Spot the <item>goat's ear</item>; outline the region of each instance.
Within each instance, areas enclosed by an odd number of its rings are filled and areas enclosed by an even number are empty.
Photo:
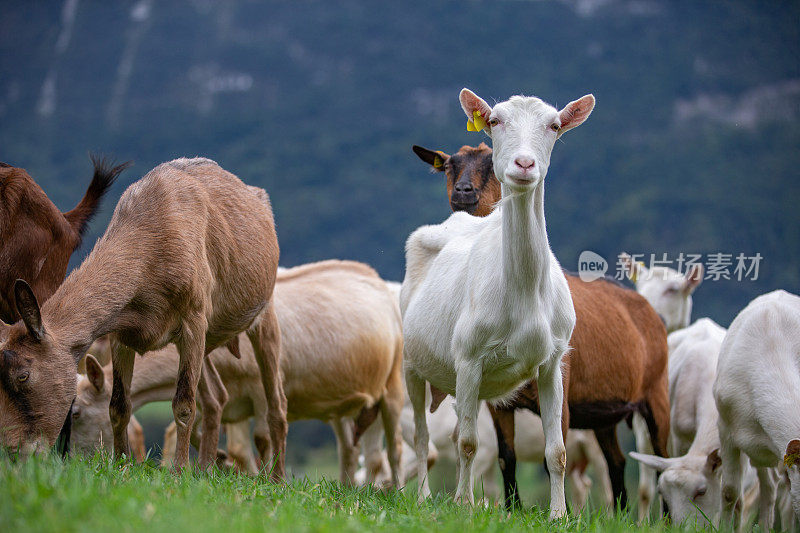
[[[642,454],[637,452],[629,452],[630,457],[660,472],[662,472],[668,468],[673,463],[674,459],[670,458],[666,458],[658,456],[646,454]]]
[[[800,439],[793,439],[788,443],[785,456],[784,457],[784,466],[788,469],[800,465]]]
[[[88,353],[85,357],[86,376],[91,384],[97,392],[102,392],[105,386],[105,376],[101,366],[95,357]]]
[[[16,309],[25,324],[30,335],[37,341],[41,341],[44,336],[45,332],[42,322],[40,310],[37,300],[30,285],[23,280],[17,279],[14,286],[15,300]]]
[[[451,156],[441,151],[433,151],[417,145],[413,145],[412,149],[417,156],[423,161],[432,166],[435,171],[443,171],[445,163]]]
[[[721,458],[719,454],[719,449],[717,448],[708,454],[706,463],[704,468],[707,474],[711,474],[715,473],[717,469],[721,466],[722,462]]]
[[[595,100],[594,95],[590,94],[584,96],[577,100],[571,102],[559,112],[559,117],[561,124],[559,131],[559,135],[582,124],[588,117],[591,113],[595,105]]]
[[[698,285],[703,281],[704,269],[701,264],[693,264],[687,271],[685,275],[685,279],[683,288],[683,292],[688,295],[694,292]]]
[[[640,279],[646,276],[648,271],[643,263],[636,261],[627,253],[623,252],[619,256],[620,263],[627,273],[630,280],[635,284]]]
[[[233,336],[226,345],[226,346],[233,356],[237,359],[241,359],[241,355],[239,341],[239,336]]]
[[[467,88],[463,88],[460,93],[459,98],[462,108],[469,120],[474,120],[474,113],[477,112],[482,116],[484,120],[488,120],[491,113],[492,109],[485,101]]]

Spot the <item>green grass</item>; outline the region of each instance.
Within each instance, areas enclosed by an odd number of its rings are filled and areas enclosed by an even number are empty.
[[[103,530],[126,531],[264,531],[452,531],[462,533],[466,530],[499,531],[519,530],[552,531],[627,531],[638,528],[630,514],[611,516],[598,512],[575,516],[558,522],[548,522],[546,509],[531,509],[508,514],[500,508],[468,507],[454,504],[446,494],[440,494],[422,504],[416,503],[415,484],[401,492],[381,492],[368,488],[350,489],[328,480],[295,479],[287,484],[274,484],[264,479],[217,471],[208,473],[186,472],[179,475],[146,464],[140,465],[112,461],[108,456],[63,461],[48,454],[19,462],[0,457],[0,531],[66,531]],[[669,531],[674,529],[660,521],[644,526],[641,531]]]

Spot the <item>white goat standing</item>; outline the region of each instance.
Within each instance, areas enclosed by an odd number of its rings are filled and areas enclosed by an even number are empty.
[[[559,264],[549,247],[544,217],[544,181],[555,141],[562,133],[581,124],[590,115],[596,99],[590,94],[570,103],[561,112],[537,98],[516,96],[494,108],[465,88],[460,93],[460,102],[474,129],[485,127],[493,142],[493,167],[502,187],[503,205],[483,219],[459,211],[438,226],[422,226],[409,237],[406,248],[407,270],[401,293],[404,328],[406,382],[414,411],[420,499],[430,495],[427,477],[428,433],[425,412],[425,380],[455,397],[459,423],[457,441],[459,474],[455,500],[474,502],[471,469],[478,444],[476,426],[480,399],[504,399],[531,377],[537,378],[546,443],[546,461],[550,475],[550,518],[565,515],[564,477],[566,457],[562,431],[562,409],[564,402],[561,362],[573,330],[576,318],[568,286]]]
[[[759,522],[762,528],[769,529],[773,526],[776,483],[770,472],[784,458],[791,484],[790,489],[796,519],[800,517],[800,473],[797,465],[791,461],[791,452],[797,451],[800,434],[800,297],[780,290],[757,297],[734,319],[722,344],[713,391],[719,414],[718,430],[721,443],[722,477],[721,484],[722,500],[721,527],[730,527],[732,523],[738,530],[741,526],[741,491],[745,454],[757,470],[760,490],[759,501]]]

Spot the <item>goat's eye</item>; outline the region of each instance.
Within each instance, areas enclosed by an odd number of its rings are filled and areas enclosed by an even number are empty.
[[[501,122],[496,118],[491,118],[488,122],[489,125],[493,127],[498,125]]]
[[[676,287],[670,286],[672,287],[668,287],[665,291],[666,294],[674,294],[678,292],[678,288]]]
[[[19,374],[17,378],[17,379],[20,383],[25,382],[28,380],[29,376],[29,372],[24,372],[20,374]]]
[[[72,416],[73,419],[75,419],[79,418],[80,414],[80,410],[76,409],[73,409]]]
[[[707,490],[707,488],[705,487],[701,487],[695,491],[694,499],[696,499],[706,494]]]
[[[560,129],[559,125],[555,123],[553,123],[550,127],[550,129],[556,132],[558,132]]]

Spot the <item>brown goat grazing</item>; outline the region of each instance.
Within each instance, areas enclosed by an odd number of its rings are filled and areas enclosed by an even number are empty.
[[[94,172],[92,180],[83,198],[75,208],[65,213],[60,212],[24,169],[0,163],[0,319],[9,325],[21,319],[14,306],[13,290],[15,279],[25,279],[30,285],[38,301],[43,303],[53,294],[65,277],[70,256],[80,244],[89,222],[97,211],[101,200],[120,173],[127,167],[128,163],[114,166],[103,159],[92,157]]]
[[[669,426],[669,407],[667,366],[668,352],[665,327],[659,317],[646,300],[634,291],[624,288],[609,280],[581,281],[578,277],[566,274],[566,278],[571,292],[577,320],[570,342],[571,350],[565,355],[563,373],[565,396],[569,408],[563,411],[563,428],[565,435],[567,427],[594,430],[607,462],[615,499],[619,498],[623,508],[627,503],[624,479],[625,458],[620,449],[616,434],[616,424],[636,412],[641,413],[647,422],[655,453],[666,457]],[[524,408],[539,414],[537,383],[533,380],[517,391],[515,399],[497,406],[490,406],[499,444],[499,461],[502,472],[507,506],[519,505],[515,473],[516,459],[514,448],[514,410]],[[482,144],[478,148],[464,147],[449,159],[459,158],[454,168],[482,169],[483,174],[472,178],[473,183],[485,184],[475,192],[481,205],[492,206],[501,199],[499,183],[494,174],[491,149]],[[414,151],[428,162],[420,153],[443,155],[414,146]],[[454,172],[452,163],[445,171]]]
[[[196,391],[204,413],[203,429],[207,419],[220,417],[226,394],[218,374],[206,354],[246,330],[254,346],[270,411],[270,434],[275,465],[272,477],[282,477],[286,430],[286,403],[279,371],[279,329],[271,301],[280,254],[267,192],[247,185],[208,158],[179,159],[160,165],[129,187],[119,201],[108,228],[83,264],[71,274],[41,309],[29,285],[20,279],[15,285],[15,304],[23,320],[10,328],[7,340],[0,344],[0,443],[28,451],[53,443],[76,395],[76,365],[96,338],[112,333],[113,390],[109,409],[113,428],[114,451],[118,455],[128,453],[127,428],[131,413],[129,394],[135,352],[145,353],[175,342],[181,357],[173,409],[178,429],[177,467],[187,464]],[[218,433],[204,432],[200,453],[201,464],[208,465],[216,454]]]
[[[452,156],[440,151],[432,151],[414,144],[413,150],[423,161],[431,165],[434,171],[445,171],[447,191],[452,211],[465,211],[475,216],[483,217],[490,213],[501,196],[500,184],[494,175],[492,160],[492,150],[484,142],[477,147],[464,146]]]
[[[280,364],[288,405],[288,420],[317,419],[331,423],[336,433],[340,457],[340,480],[351,484],[357,466],[358,452],[352,442],[352,432],[343,430],[364,406],[375,406],[381,412],[387,440],[396,443],[390,449],[394,481],[399,480],[400,440],[399,419],[403,404],[402,359],[402,327],[396,298],[375,271],[361,262],[329,260],[288,269],[279,269],[273,299],[282,335]],[[252,348],[240,335],[241,360],[234,358],[227,350],[220,348],[209,354],[229,396],[221,421],[228,424],[255,419],[253,436],[263,465],[269,448],[268,421],[269,410],[258,374],[258,368]],[[111,370],[107,365],[103,370],[93,357],[87,356],[87,380],[82,380],[73,410],[73,438],[77,449],[88,453],[110,441],[111,427],[107,409],[110,399]],[[168,346],[137,360],[130,390],[133,411],[149,402],[166,400],[174,396],[178,371],[178,355],[174,347]],[[248,423],[245,440],[235,438],[228,427],[229,455],[252,471],[256,463],[252,456]],[[232,442],[250,453],[245,455],[232,451]],[[165,457],[175,451],[173,446],[164,448]]]

